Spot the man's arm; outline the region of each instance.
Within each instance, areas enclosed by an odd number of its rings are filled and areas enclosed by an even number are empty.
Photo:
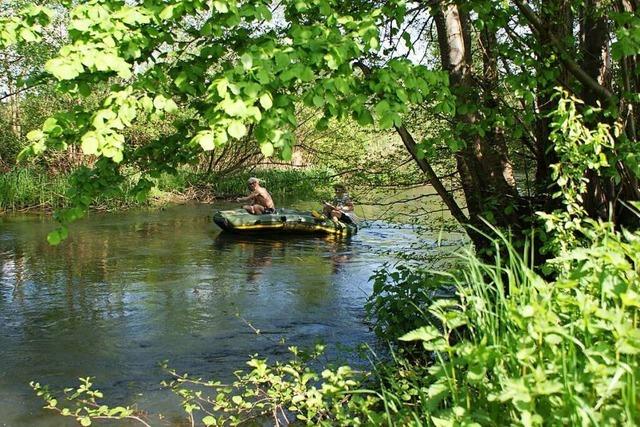
[[[252,201],[258,194],[257,192],[252,192],[252,193],[245,197],[240,197],[235,200],[238,202]]]

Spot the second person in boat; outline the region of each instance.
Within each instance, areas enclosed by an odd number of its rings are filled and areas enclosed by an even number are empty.
[[[323,211],[324,215],[331,219],[336,224],[340,222],[348,224],[355,224],[354,205],[344,185],[340,184],[334,184],[335,195],[332,203],[325,202],[324,204]]]
[[[239,202],[249,202],[251,203],[242,207],[249,213],[255,215],[266,214],[271,214],[275,213],[275,206],[271,196],[267,190],[260,185],[260,179],[251,176],[248,181],[248,186],[251,193],[247,197],[242,197],[235,199]]]

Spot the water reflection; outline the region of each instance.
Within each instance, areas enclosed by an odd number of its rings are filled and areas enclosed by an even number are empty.
[[[35,216],[0,217],[0,361],[0,420],[10,426],[59,425],[60,420],[45,413],[27,385],[33,379],[58,387],[70,385],[79,376],[96,376],[98,386],[115,402],[135,403],[154,412],[180,412],[172,395],[158,388],[164,376],[156,363],[167,358],[176,369],[198,375],[222,377],[243,366],[247,356],[256,353],[274,357],[284,354],[289,344],[304,346],[321,339],[330,344],[352,345],[374,340],[363,321],[363,302],[370,290],[369,275],[388,258],[377,251],[414,237],[409,230],[364,229],[350,241],[300,236],[239,236],[223,234],[212,224],[210,206],[182,206],[154,212],[141,211],[122,214],[94,214],[74,225],[70,239],[58,247],[50,247],[44,239],[53,226],[48,218]],[[245,321],[262,331],[258,336],[248,327]]]

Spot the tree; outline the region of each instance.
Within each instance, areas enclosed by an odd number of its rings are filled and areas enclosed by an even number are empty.
[[[26,155],[78,143],[86,155],[98,158],[93,169],[78,170],[78,189],[73,195],[77,207],[59,215],[63,223],[80,215],[93,195],[120,182],[120,171],[134,165],[150,177],[196,159],[201,150],[209,151],[250,134],[265,156],[278,155],[287,160],[293,153],[297,101],[323,110],[316,127],[325,129],[330,119],[353,119],[363,126],[375,124],[384,129],[395,129],[422,171],[459,222],[482,228],[482,217],[502,228],[527,229],[536,210],[553,207],[554,188],[548,188],[556,164],[548,114],[557,102],[555,85],[584,98],[594,128],[603,121],[626,129],[611,146],[600,147],[612,165],[589,177],[584,200],[594,200],[589,215],[621,215],[620,203],[637,196],[637,114],[638,74],[636,57],[640,49],[640,28],[636,1],[602,2],[591,0],[542,0],[537,2],[481,0],[454,2],[436,0],[411,2],[399,1],[286,0],[274,5],[265,0],[205,2],[201,0],[147,1],[96,0],[75,6],[70,12],[69,43],[45,67],[62,92],[88,97],[94,84],[109,82],[112,88],[102,104],[92,111],[71,111],[48,119],[40,130],[28,134],[32,144]],[[404,117],[418,107],[432,112],[451,128],[445,140],[455,160],[466,203],[466,213],[439,179],[425,154],[429,152],[433,140],[416,140]],[[175,133],[141,146],[129,146],[123,131],[135,123],[188,107],[195,113],[177,122]],[[2,42],[28,41],[48,17],[45,11],[30,9],[19,19],[5,20]],[[525,161],[524,170],[535,169],[534,197],[520,189],[513,169],[517,155]],[[606,62],[608,81],[602,81],[603,54],[611,50],[619,66]],[[149,190],[150,182],[143,176],[138,187],[141,194]],[[433,33],[426,28],[434,20],[437,43],[428,42]],[[585,28],[583,42],[574,37],[575,28]],[[470,233],[477,246],[484,244],[480,233]],[[434,65],[434,50],[440,54],[440,66]],[[421,62],[416,52],[422,44],[425,50]]]

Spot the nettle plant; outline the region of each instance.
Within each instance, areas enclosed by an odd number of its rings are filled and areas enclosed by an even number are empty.
[[[587,219],[581,204],[587,182],[584,171],[592,171],[595,177],[615,177],[619,170],[618,161],[631,155],[629,146],[615,146],[610,132],[616,132],[617,126],[603,124],[587,127],[576,106],[576,101],[564,96],[554,117],[553,136],[560,161],[553,169],[565,209],[541,216],[552,239],[547,243],[556,256],[543,268],[553,271],[553,280],[543,279],[526,249],[524,257],[498,230],[494,239],[496,257],[493,263],[485,263],[469,252],[462,260],[460,272],[445,275],[457,288],[458,301],[436,301],[428,310],[429,315],[438,319],[438,323],[419,328],[403,336],[400,340],[422,342],[424,349],[434,354],[437,361],[429,370],[428,391],[421,399],[423,405],[430,408],[431,421],[438,425],[485,423],[498,421],[502,424],[541,425],[549,423],[563,425],[637,425],[640,421],[637,391],[640,385],[640,232],[618,229],[611,223]]]

